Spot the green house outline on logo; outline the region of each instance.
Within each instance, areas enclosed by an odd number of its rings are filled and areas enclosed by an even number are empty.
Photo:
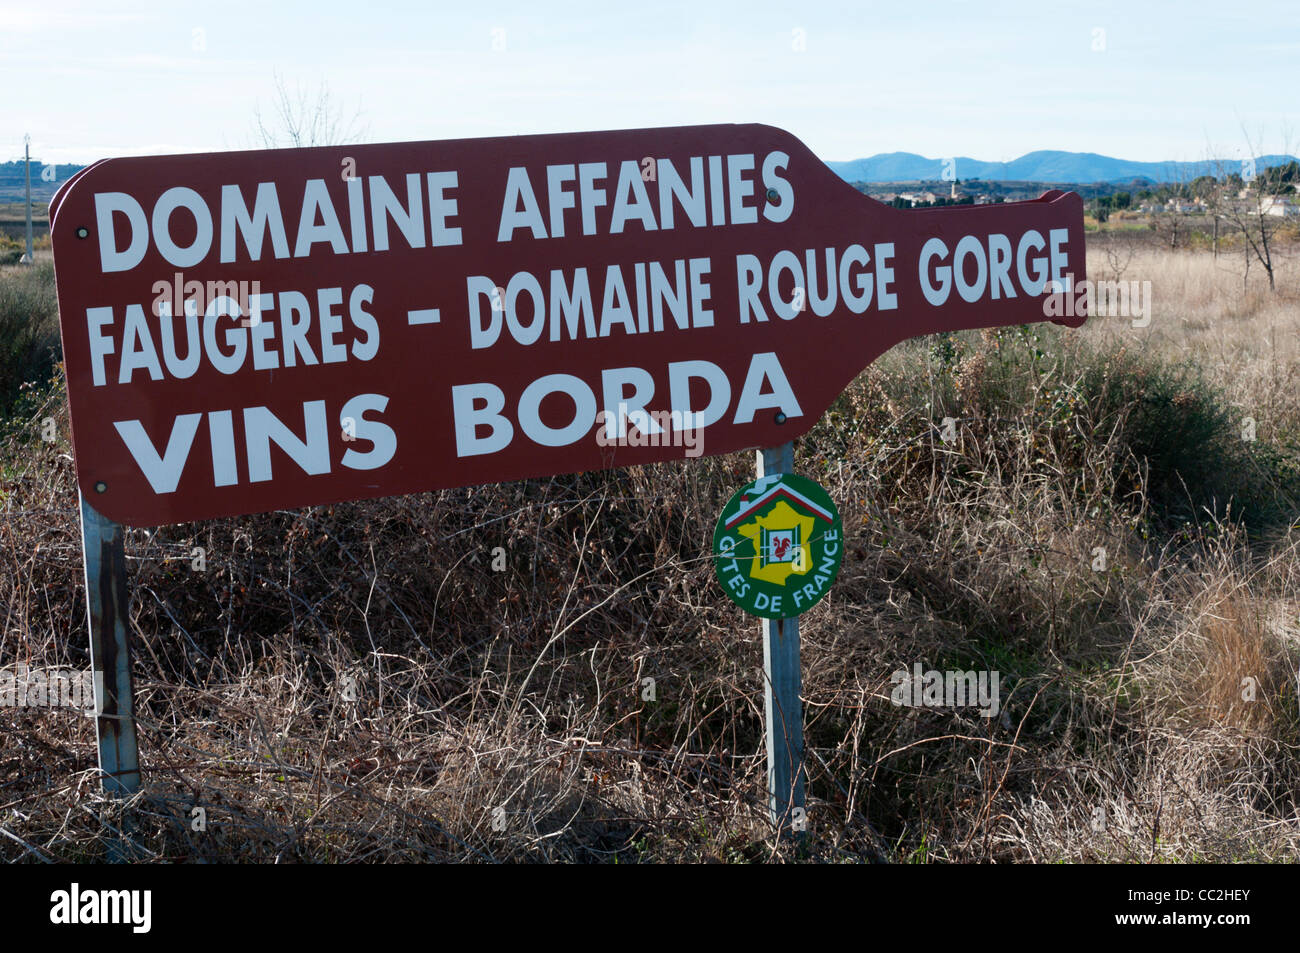
[[[825,522],[834,524],[836,518],[834,514],[818,504],[796,489],[778,478],[756,497],[741,499],[736,512],[725,520],[724,528],[730,530],[758,511],[775,502],[777,498],[783,498],[794,506]]]

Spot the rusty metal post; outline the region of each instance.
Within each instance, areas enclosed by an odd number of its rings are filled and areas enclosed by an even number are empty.
[[[95,691],[96,729],[103,790],[107,794],[123,797],[137,793],[141,783],[135,725],[129,632],[129,597],[126,575],[123,527],[101,516],[83,497],[81,501],[81,520],[85,566],[91,660]]]

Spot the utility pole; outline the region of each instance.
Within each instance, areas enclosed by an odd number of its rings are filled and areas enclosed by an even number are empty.
[[[31,187],[30,164],[30,134],[24,135],[25,147],[26,209],[26,254],[23,260],[26,264],[32,264],[34,260]]]

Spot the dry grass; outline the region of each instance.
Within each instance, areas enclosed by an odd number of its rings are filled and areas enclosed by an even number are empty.
[[[1228,260],[1137,249],[1123,277],[1155,282],[1156,308],[1150,329],[1099,319],[1080,332],[1017,331],[914,342],[895,350],[861,378],[798,449],[801,471],[822,481],[840,506],[850,541],[839,583],[802,622],[811,830],[802,856],[773,840],[765,816],[759,628],[726,600],[714,581],[706,547],[716,512],[754,465],[747,455],[130,532],[136,673],[146,790],[124,814],[141,859],[276,861],[720,861],[781,859],[925,861],[1286,860],[1300,849],[1297,670],[1300,659],[1300,532],[1292,521],[1253,526],[1218,518],[1174,520],[1146,490],[1148,466],[1132,456],[1133,408],[1104,405],[1090,382],[1169,355],[1193,355],[1235,404],[1259,418],[1258,450],[1282,452],[1296,430],[1294,261],[1287,262],[1280,295],[1234,300]],[[84,609],[70,448],[34,438],[34,421],[65,414],[57,385],[9,437],[0,521],[1,664],[86,666]],[[91,721],[65,712],[0,710],[0,858],[99,860],[123,808],[98,797]],[[928,668],[1000,671],[1002,711],[897,708],[890,703],[891,674],[921,660]],[[939,440],[938,419],[959,418],[958,443]],[[206,548],[206,571],[191,571],[193,547]],[[1107,259],[1099,241],[1089,265],[1096,278]],[[206,810],[206,831],[194,830],[193,808]]]
[[[1243,414],[1253,414],[1261,428],[1300,425],[1300,249],[1300,243],[1283,244],[1274,249],[1278,289],[1272,293],[1259,264],[1247,269],[1241,247],[1222,247],[1217,258],[1208,247],[1173,251],[1120,234],[1090,240],[1088,270],[1091,278],[1151,282],[1153,306],[1150,327],[1135,330],[1125,317],[1094,319],[1085,326],[1084,336],[1107,346],[1118,346],[1176,356],[1196,364]]]

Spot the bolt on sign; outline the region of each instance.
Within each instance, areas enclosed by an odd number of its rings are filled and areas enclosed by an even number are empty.
[[[794,474],[777,474],[752,481],[736,493],[725,506],[713,534],[714,569],[728,597],[747,612],[770,620],[792,617],[807,611],[826,595],[839,572],[843,551],[843,528],[837,509],[827,493],[816,481]]]
[[[710,126],[105,160],[65,184],[50,211],[78,483],[87,502],[114,523],[152,525],[652,462],[782,444],[806,432],[865,365],[904,338],[940,331],[1034,322],[1053,316],[1077,326],[1083,314],[1061,306],[1084,275],[1083,209],[1079,196],[1055,191],[1029,202],[908,212],[881,205],[843,182],[792,135],[765,125]]]

